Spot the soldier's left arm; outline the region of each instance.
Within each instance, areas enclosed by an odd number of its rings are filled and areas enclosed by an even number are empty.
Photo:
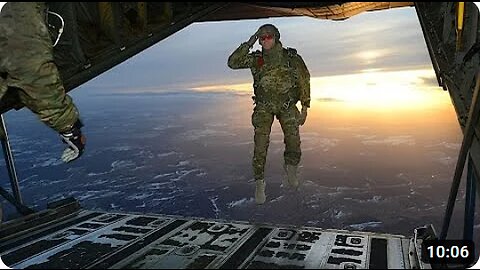
[[[301,56],[297,54],[295,58],[295,66],[297,70],[299,87],[300,87],[300,99],[302,106],[309,107],[310,107],[310,74],[308,69],[306,65]]]

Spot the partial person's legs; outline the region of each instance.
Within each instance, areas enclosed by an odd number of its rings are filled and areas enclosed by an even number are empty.
[[[254,109],[252,116],[252,123],[254,127],[254,154],[252,163],[253,169],[254,177],[256,181],[256,187],[255,198],[257,204],[262,204],[266,201],[265,190],[265,184],[264,171],[269,143],[269,138],[274,117],[272,113],[267,110],[264,106],[257,105]]]
[[[284,152],[284,168],[286,172],[289,185],[296,188],[299,184],[297,174],[297,170],[301,157],[300,138],[299,131],[299,127],[297,119],[299,118],[299,112],[295,105],[288,109],[281,112],[279,116],[279,121],[284,134],[285,151]]]
[[[24,66],[16,69],[15,75],[23,79],[24,84],[19,94],[20,99],[28,108],[39,116],[40,120],[58,132],[63,132],[69,130],[79,117],[79,113],[70,96],[66,94],[56,66],[53,62],[47,62],[43,63],[31,63],[30,66]]]
[[[5,31],[8,42],[4,46],[0,47],[0,72],[8,73],[6,80],[7,86],[21,89],[19,96],[22,103],[39,116],[40,120],[58,132],[68,131],[78,118],[78,112],[71,99],[66,93],[54,60],[52,40],[45,22],[45,2],[30,3],[26,2],[11,4],[10,14],[2,14],[3,19],[11,18],[14,27],[10,29],[4,24],[0,26],[0,31]],[[0,45],[4,45],[1,40]]]

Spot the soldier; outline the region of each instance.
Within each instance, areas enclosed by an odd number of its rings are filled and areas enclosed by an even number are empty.
[[[246,42],[242,43],[230,56],[228,60],[228,66],[233,69],[250,68],[253,77],[254,99],[255,106],[252,116],[252,123],[254,127],[254,144],[253,171],[256,184],[255,199],[257,204],[263,204],[265,200],[265,187],[264,170],[269,142],[271,127],[275,116],[279,121],[284,134],[285,149],[284,154],[284,168],[286,172],[288,184],[296,189],[299,184],[297,177],[297,169],[301,156],[299,126],[305,123],[307,115],[307,110],[310,106],[310,74],[301,56],[293,48],[283,48],[278,30],[273,24],[265,24]],[[248,52],[258,38],[263,51]],[[296,105],[299,100],[302,106],[301,114],[297,109]]]
[[[4,96],[8,89],[17,91],[21,102],[33,112],[47,125],[59,133],[63,141],[67,146],[62,155],[62,161],[67,162],[77,159],[83,152],[85,145],[85,138],[81,132],[82,123],[79,118],[79,113],[72,100],[65,92],[57,67],[54,62],[53,51],[53,41],[50,37],[46,22],[47,14],[46,4],[42,2],[8,2],[2,9],[0,15],[0,98]]]

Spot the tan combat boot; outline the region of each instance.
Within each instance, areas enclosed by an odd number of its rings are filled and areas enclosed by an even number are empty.
[[[295,165],[290,165],[284,164],[284,168],[286,172],[287,176],[287,180],[289,185],[294,188],[297,188],[299,184],[298,178],[297,175],[297,168],[299,168]]]
[[[264,179],[260,179],[256,180],[256,181],[255,200],[257,204],[262,204],[264,203],[266,199],[265,192],[265,183]]]

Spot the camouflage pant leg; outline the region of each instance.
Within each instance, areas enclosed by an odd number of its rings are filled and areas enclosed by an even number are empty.
[[[6,81],[1,75],[0,73],[0,97],[1,99],[6,92],[7,92],[8,88]]]
[[[279,121],[284,134],[284,141],[285,145],[284,158],[285,164],[292,165],[296,165],[300,162],[301,156],[300,140],[298,120],[300,114],[296,106],[292,106],[287,110],[282,110],[278,116]]]
[[[21,102],[39,117],[47,125],[59,132],[67,131],[74,124],[78,117],[78,112],[70,97],[66,95],[56,66],[53,61],[53,45],[45,21],[45,2],[8,2],[0,14],[0,72],[5,73],[7,86],[20,89],[19,94]]]
[[[253,165],[254,179],[264,179],[264,171],[269,143],[269,138],[274,117],[273,113],[272,113],[264,107],[258,104],[254,109],[252,116],[252,123],[254,127],[254,153],[252,165]]]
[[[23,104],[38,116],[40,120],[58,132],[63,132],[68,130],[75,123],[79,116],[79,113],[70,96],[66,95],[65,91],[56,66],[52,61],[41,63],[23,63],[10,74],[20,79],[22,83],[21,91],[19,91],[19,96]]]

